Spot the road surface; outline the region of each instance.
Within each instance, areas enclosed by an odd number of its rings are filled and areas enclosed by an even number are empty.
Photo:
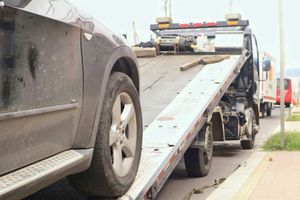
[[[199,178],[188,178],[186,174],[183,162],[180,162],[165,185],[162,189],[157,198],[159,200],[168,200],[183,199],[185,195],[195,188],[195,190],[204,186],[213,184],[214,180],[218,180],[222,178],[225,178],[232,174],[237,167],[241,164],[244,164],[246,160],[250,157],[254,150],[241,150],[238,142],[234,142],[229,144],[223,144],[215,146],[215,151],[211,171],[207,177]],[[40,192],[34,194],[26,199],[27,200],[76,200],[85,200],[88,198],[85,198],[72,189],[65,179],[46,188]],[[263,143],[263,141],[279,126],[279,109],[275,109],[272,117],[261,119],[261,128],[259,133],[256,138],[256,148]],[[216,188],[211,188],[204,190],[202,194],[194,194],[191,199],[195,199],[199,200],[204,199]]]
[[[188,178],[184,166],[184,162],[181,161],[159,194],[157,198],[159,200],[169,200],[178,199],[182,200],[185,196],[194,189],[200,189],[206,186],[214,184],[215,180],[219,181],[221,178],[225,178],[232,174],[239,165],[245,163],[255,150],[241,150],[239,142],[231,142],[233,143],[220,144],[214,146],[214,155],[210,172],[207,177],[199,178]],[[256,148],[258,148],[274,131],[279,125],[280,115],[279,109],[275,109],[271,117],[260,119],[260,131],[256,138]],[[194,194],[191,199],[199,200],[204,199],[215,189],[214,187],[203,190],[203,193],[198,194]]]

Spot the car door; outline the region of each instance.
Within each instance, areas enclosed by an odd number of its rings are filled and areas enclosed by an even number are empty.
[[[75,17],[76,10],[64,0],[46,1],[39,0],[25,1],[4,1],[6,6],[0,10],[0,163],[0,175],[45,158],[71,148],[77,130],[82,104],[83,82],[80,39],[80,28],[72,25],[70,16]]]

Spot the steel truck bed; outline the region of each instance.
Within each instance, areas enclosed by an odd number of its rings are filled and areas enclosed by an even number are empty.
[[[144,132],[143,147],[141,161],[138,173],[136,180],[130,190],[120,199],[153,199],[165,182],[166,180],[196,136],[201,128],[206,122],[207,116],[218,103],[223,94],[231,83],[235,78],[244,64],[247,58],[245,53],[242,55],[234,55],[220,63],[203,66],[197,66],[185,72],[181,72],[179,67],[197,57],[180,55],[176,56],[161,56],[154,59],[140,59],[141,82],[142,86],[141,90],[144,121],[146,128]]]

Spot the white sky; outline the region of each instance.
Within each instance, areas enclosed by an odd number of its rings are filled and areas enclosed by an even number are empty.
[[[116,31],[127,34],[131,44],[133,40],[133,21],[135,22],[137,31],[140,41],[148,41],[150,37],[149,25],[155,22],[156,17],[164,16],[164,0],[112,0],[103,2],[98,0],[77,0],[84,2],[84,7],[88,7],[88,10],[108,24]],[[234,11],[242,14],[242,18],[250,20],[250,26],[257,37],[260,50],[264,50],[279,58],[279,38],[278,15],[278,0],[234,0]],[[229,10],[229,0],[172,0],[172,11],[173,21],[181,23],[196,22],[224,20],[224,16]],[[300,0],[284,0],[284,12],[286,47],[286,68],[300,68],[300,59],[298,47],[300,49],[300,29],[299,25],[300,15]]]

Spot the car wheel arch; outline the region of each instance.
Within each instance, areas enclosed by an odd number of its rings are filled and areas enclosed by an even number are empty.
[[[134,84],[139,94],[140,92],[140,84],[138,68],[133,60],[129,57],[120,57],[115,63],[111,71],[111,74],[115,72],[121,72],[126,74],[130,77]]]
[[[105,71],[101,85],[101,91],[102,91],[98,99],[97,113],[94,120],[94,124],[90,140],[88,147],[94,147],[95,142],[96,138],[96,134],[98,129],[98,125],[100,118],[100,113],[101,113],[104,96],[105,90],[106,89],[109,76],[114,72],[122,72],[128,75],[132,80],[137,89],[138,93],[140,94],[139,90],[140,86],[139,71],[137,62],[136,57],[130,48],[126,46],[122,46],[115,49],[107,63],[106,68],[105,66]]]

